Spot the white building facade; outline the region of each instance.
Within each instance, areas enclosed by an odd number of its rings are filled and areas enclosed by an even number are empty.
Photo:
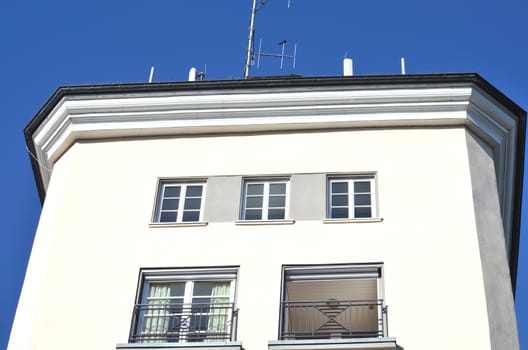
[[[226,348],[230,350],[423,349],[519,349],[513,299],[518,251],[526,113],[476,74],[310,78],[290,77],[224,81],[86,86],[59,88],[25,130],[43,207],[11,335],[9,349],[169,349]]]

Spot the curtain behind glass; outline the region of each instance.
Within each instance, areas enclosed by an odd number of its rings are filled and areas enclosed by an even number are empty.
[[[205,340],[209,342],[216,341],[226,341],[225,337],[229,330],[229,324],[231,308],[229,302],[230,282],[218,282],[213,285],[211,296],[211,310],[208,322],[208,335]]]
[[[169,320],[167,307],[171,291],[170,285],[156,284],[152,284],[149,289],[148,304],[148,308],[145,312],[144,317],[144,324],[142,333],[144,336],[144,342],[159,342],[159,338],[164,336],[168,332]]]

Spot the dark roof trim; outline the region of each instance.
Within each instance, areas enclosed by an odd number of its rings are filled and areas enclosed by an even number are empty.
[[[510,249],[508,253],[510,258],[509,263],[513,294],[515,295],[517,278],[520,241],[522,207],[523,185],[525,150],[526,128],[526,121],[527,113],[521,109],[520,113],[515,113],[518,117],[517,137],[516,154],[516,168],[514,190],[514,201],[512,227],[512,233],[510,245]]]

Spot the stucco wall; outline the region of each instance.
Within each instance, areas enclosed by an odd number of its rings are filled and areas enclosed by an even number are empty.
[[[240,311],[238,338],[246,349],[265,350],[269,340],[277,340],[282,264],[360,263],[383,262],[386,303],[389,307],[389,332],[405,350],[490,349],[488,318],[467,151],[466,133],[463,128],[395,129],[189,137],[76,143],[55,165],[35,243],[36,256],[32,256],[13,333],[29,332],[25,340],[17,339],[10,344],[10,349],[72,349],[111,349],[118,343],[127,342],[140,267],[240,266],[236,304]],[[158,178],[177,178],[221,176],[225,183],[226,198],[239,204],[240,187],[234,183],[243,176],[307,174],[292,182],[292,192],[307,188],[306,181],[320,180],[323,173],[376,172],[378,212],[384,221],[367,223],[323,224],[321,216],[308,221],[310,215],[324,211],[325,203],[308,204],[301,196],[291,201],[291,214],[302,213],[294,224],[275,226],[240,226],[228,220],[236,212],[230,208],[215,212],[213,203],[221,201],[222,193],[211,194],[212,202],[205,207],[208,225],[195,227],[150,227]],[[323,184],[313,190],[321,197]]]
[[[517,328],[510,277],[510,272],[508,266],[505,241],[495,174],[495,166],[492,152],[486,144],[476,138],[472,133],[467,132],[468,153],[473,191],[476,224],[478,232],[479,247],[483,272],[492,349],[520,349],[517,335]]]

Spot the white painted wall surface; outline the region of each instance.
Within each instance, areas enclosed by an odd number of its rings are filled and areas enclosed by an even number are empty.
[[[240,265],[236,303],[240,310],[238,336],[246,350],[266,350],[269,340],[277,340],[282,264],[306,264],[384,262],[385,303],[389,306],[389,333],[405,350],[490,349],[488,322],[472,197],[464,128],[445,128],[373,130],[192,137],[76,143],[59,159],[54,168],[11,338],[10,350],[35,349],[115,349],[115,344],[127,342],[140,268]],[[379,214],[384,221],[371,223],[325,224],[318,220],[278,226],[238,226],[233,223],[213,223],[198,227],[149,228],[158,177],[204,177],[218,175],[251,175],[305,173],[358,172],[377,171]]]

